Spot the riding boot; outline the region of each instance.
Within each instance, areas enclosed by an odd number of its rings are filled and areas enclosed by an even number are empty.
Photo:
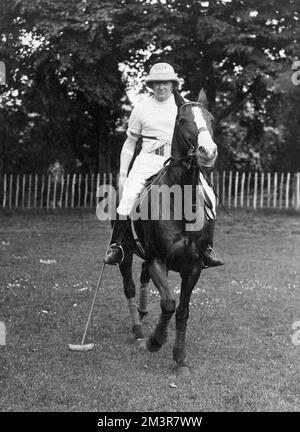
[[[214,230],[215,220],[209,220],[209,244],[206,250],[203,254],[203,260],[205,267],[206,268],[210,267],[214,267],[222,265],[224,265],[224,262],[218,259],[216,259],[215,254],[213,247],[213,238]]]
[[[104,258],[103,257],[103,262],[110,265],[121,264],[124,258],[124,250],[122,244],[124,244],[126,239],[129,226],[129,220],[128,218],[124,220],[117,219],[114,224],[113,230],[112,241],[110,246]]]

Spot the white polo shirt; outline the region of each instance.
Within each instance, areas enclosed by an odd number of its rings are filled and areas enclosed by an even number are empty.
[[[167,143],[170,151],[171,149],[171,144],[177,112],[177,108],[173,93],[169,99],[163,102],[159,102],[153,97],[147,97],[135,106],[130,116],[128,124],[127,134],[129,137],[131,132],[144,136],[154,137],[158,140],[143,138],[142,151],[144,153],[150,153],[163,144]]]

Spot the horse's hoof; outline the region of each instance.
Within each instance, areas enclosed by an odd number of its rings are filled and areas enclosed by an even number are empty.
[[[149,352],[155,352],[159,351],[162,346],[162,345],[158,343],[156,339],[155,339],[150,336],[147,340],[146,345],[147,348]]]
[[[144,337],[143,331],[142,330],[142,326],[140,325],[134,325],[132,328],[132,332],[134,333],[135,339],[143,339]]]
[[[138,307],[138,309],[140,320],[144,320],[143,319],[147,314],[148,316],[148,311],[144,312],[146,311],[141,311]]]
[[[190,378],[191,376],[191,371],[189,367],[185,365],[186,366],[178,366],[176,372],[177,377],[180,378]]]
[[[144,338],[138,338],[140,339],[135,339],[134,343],[136,347],[143,349],[141,350],[146,350],[146,339]]]

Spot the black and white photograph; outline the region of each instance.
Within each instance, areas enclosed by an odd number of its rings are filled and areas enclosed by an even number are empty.
[[[93,413],[86,422],[75,416],[86,430],[187,427],[210,430],[217,429],[217,414],[229,413],[232,428],[238,413],[297,413],[300,407],[300,0],[0,0],[0,413],[32,413],[28,421],[38,421],[35,413]],[[40,426],[49,421],[40,417]]]

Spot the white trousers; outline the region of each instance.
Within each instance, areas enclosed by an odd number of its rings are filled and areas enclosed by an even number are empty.
[[[167,158],[166,157],[150,153],[140,153],[135,160],[132,168],[127,178],[124,183],[122,198],[116,211],[121,215],[129,215],[133,209],[137,199],[144,187],[146,179],[155,174],[161,169],[163,168],[163,165]],[[200,172],[199,180],[200,180],[199,191],[204,197],[206,219],[215,219],[216,215],[216,203],[215,194],[201,173]]]
[[[150,153],[140,153],[136,158],[133,165],[131,170],[124,184],[122,196],[120,203],[117,209],[117,212],[122,215],[129,215],[133,209],[138,196],[143,189],[146,179],[155,174],[161,169],[163,168],[163,165],[167,158],[166,157]]]

